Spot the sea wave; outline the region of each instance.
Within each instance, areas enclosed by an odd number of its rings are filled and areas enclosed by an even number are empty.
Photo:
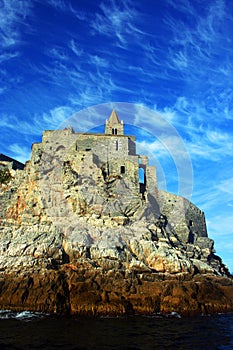
[[[27,311],[15,312],[11,310],[0,310],[0,319],[15,319],[19,320],[28,321],[32,320],[36,318],[42,318],[46,316],[46,314],[35,312]]]

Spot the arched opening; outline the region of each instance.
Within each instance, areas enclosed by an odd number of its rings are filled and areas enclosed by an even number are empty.
[[[143,167],[139,167],[138,171],[139,181],[140,192],[142,195],[142,199],[145,199],[146,183],[146,178],[145,171]]]
[[[125,166],[121,166],[120,170],[121,174],[125,174]]]
[[[145,184],[145,172],[143,168],[141,167],[139,167],[138,171],[139,179],[139,183],[144,184]]]
[[[118,150],[118,140],[116,140],[115,144],[115,148],[117,152]]]
[[[112,128],[112,133],[113,135],[117,135],[117,128]]]

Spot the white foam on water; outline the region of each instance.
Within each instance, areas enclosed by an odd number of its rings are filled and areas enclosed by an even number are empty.
[[[41,318],[45,316],[45,314],[37,312],[25,311],[27,310],[20,312],[15,312],[11,310],[0,310],[0,319],[16,319],[20,320],[29,321],[36,318]]]

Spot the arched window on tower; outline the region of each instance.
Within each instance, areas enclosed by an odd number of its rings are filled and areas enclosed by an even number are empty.
[[[112,133],[113,135],[117,135],[117,128],[112,128]]]

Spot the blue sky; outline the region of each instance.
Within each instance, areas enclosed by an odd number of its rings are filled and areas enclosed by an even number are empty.
[[[148,153],[158,168],[161,186],[178,193],[177,185],[179,169],[183,163],[178,163],[185,153],[186,163],[181,172],[181,182],[191,174],[192,196],[191,200],[205,212],[210,237],[214,239],[217,252],[233,272],[233,174],[233,24],[233,2],[228,0],[134,0],[99,0],[0,0],[0,123],[1,129],[0,152],[24,161],[30,157],[31,143],[40,141],[42,131],[46,129],[56,129],[76,114],[76,121],[81,131],[93,128],[95,120],[102,125],[108,116],[103,115],[93,119],[84,117],[78,112],[88,107],[117,101],[132,104],[135,114],[127,122],[142,129],[139,133],[139,150]],[[157,132],[164,122],[169,132]],[[151,112],[144,114],[145,110],[137,106],[148,108]],[[149,137],[146,131],[150,131],[156,138]],[[189,160],[193,163],[191,170]]]

